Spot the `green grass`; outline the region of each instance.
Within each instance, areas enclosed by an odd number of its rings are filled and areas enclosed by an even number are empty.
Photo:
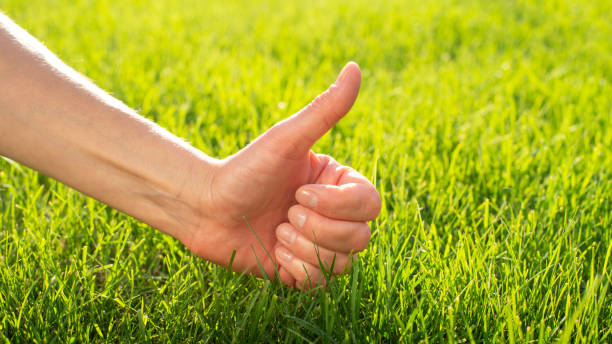
[[[334,280],[326,292],[305,293],[233,273],[194,257],[175,240],[14,162],[0,159],[0,339],[9,342],[316,342],[409,342],[440,343],[612,342],[612,3],[608,1],[352,1],[348,2],[302,1],[137,1],[0,0],[0,8],[75,68],[131,106],[210,155],[222,158],[237,151],[269,126],[299,109],[329,84],[346,61],[355,60],[362,66],[364,77],[361,95],[350,115],[317,144],[316,149],[355,167],[375,182],[383,198],[383,213],[373,224],[372,242],[350,274]]]

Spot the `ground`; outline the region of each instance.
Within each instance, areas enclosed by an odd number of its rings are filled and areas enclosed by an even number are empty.
[[[306,293],[236,274],[197,258],[175,240],[10,160],[0,159],[0,337],[9,342],[353,342],[612,342],[612,2],[606,1],[364,1],[144,1],[0,0],[0,9],[41,40],[68,63],[120,99],[210,155],[222,158],[235,152],[274,123],[299,109],[331,83],[346,61],[355,60],[363,67],[363,89],[351,113],[314,148],[358,169],[375,183],[383,198],[383,212],[374,223],[371,243],[349,275],[335,279],[325,291]]]

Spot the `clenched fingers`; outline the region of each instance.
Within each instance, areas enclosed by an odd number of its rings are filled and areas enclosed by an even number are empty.
[[[342,185],[318,184],[310,184],[300,187],[297,191],[295,196],[298,203],[323,215],[337,220],[356,221],[367,221],[372,220],[378,216],[381,206],[381,199],[376,189],[371,184],[350,182]]]
[[[366,248],[371,234],[368,224],[364,222],[345,221],[332,219],[322,215],[301,205],[295,205],[290,208],[288,212],[288,218],[290,223],[303,235],[310,241],[330,250],[343,253],[359,252]]]
[[[291,253],[288,249],[283,246],[278,246],[275,251],[275,257],[282,267],[282,268],[287,270],[295,279],[295,283],[293,286],[299,289],[309,289],[318,285],[326,285],[325,277],[317,267],[300,259]]]
[[[326,248],[320,246],[308,239],[300,233],[289,223],[283,223],[277,227],[276,232],[277,238],[281,244],[288,248],[291,253],[302,260],[320,268],[322,267],[326,271],[331,271],[336,274],[340,274],[348,271],[352,262],[352,255],[332,251]]]

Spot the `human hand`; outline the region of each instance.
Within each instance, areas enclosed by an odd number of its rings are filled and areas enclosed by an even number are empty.
[[[227,267],[235,249],[232,271],[243,271],[262,276],[261,269],[269,276],[273,276],[276,268],[283,283],[297,288],[312,287],[319,283],[325,283],[319,262],[327,270],[333,266],[333,273],[344,273],[351,264],[351,255],[366,248],[370,237],[368,221],[377,217],[381,204],[380,196],[373,185],[363,176],[349,167],[341,165],[329,156],[314,153],[310,147],[350,110],[358,94],[362,76],[356,63],[349,63],[343,69],[335,84],[299,112],[275,125],[239,152],[219,162],[210,178],[210,187],[204,191],[193,189],[184,191],[198,193],[200,217],[184,244],[197,255]]]

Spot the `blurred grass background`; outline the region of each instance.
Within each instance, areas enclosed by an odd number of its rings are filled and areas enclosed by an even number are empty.
[[[33,34],[69,64],[120,99],[210,155],[222,158],[238,150],[274,123],[296,111],[329,85],[346,60],[356,60],[364,74],[361,94],[351,113],[314,148],[358,169],[375,182],[383,197],[383,211],[373,226],[372,242],[352,274],[337,279],[326,292],[304,294],[267,282],[236,275],[194,257],[171,238],[16,163],[0,159],[0,335],[8,342],[367,342],[609,342],[612,336],[611,252],[612,248],[612,122],[612,3],[608,1],[353,1],[134,1],[0,0],[0,9]]]

